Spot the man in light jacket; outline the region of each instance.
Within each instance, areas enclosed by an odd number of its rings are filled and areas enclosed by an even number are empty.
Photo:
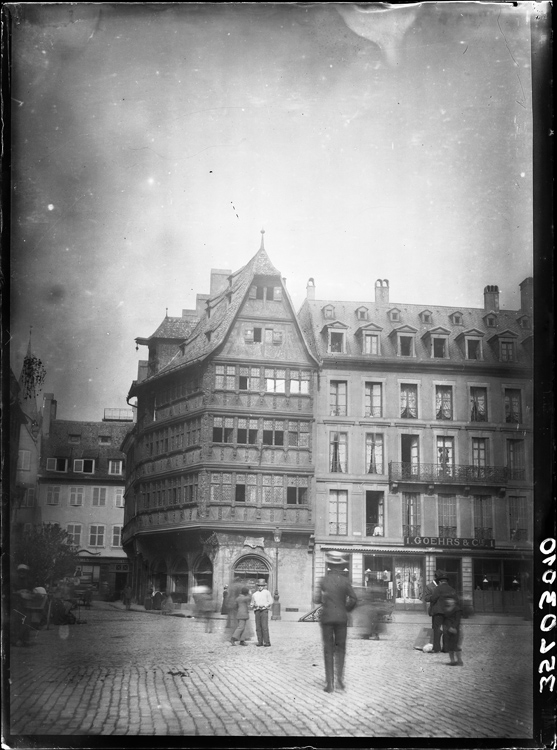
[[[266,581],[258,578],[256,591],[252,594],[251,604],[255,613],[256,632],[258,641],[256,645],[260,646],[271,647],[268,623],[269,611],[273,603],[273,599],[270,593],[266,587]]]

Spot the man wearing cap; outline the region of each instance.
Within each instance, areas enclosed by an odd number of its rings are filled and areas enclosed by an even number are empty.
[[[339,552],[326,552],[325,559],[327,567],[327,574],[320,580],[314,601],[321,603],[322,607],[320,622],[322,634],[326,680],[325,692],[334,692],[335,657],[336,653],[336,682],[339,689],[344,690],[344,668],[346,645],[348,614],[356,605],[357,597],[349,581],[343,574],[343,570],[348,563],[347,555]]]
[[[258,578],[256,591],[252,594],[251,604],[255,613],[255,619],[257,639],[257,646],[271,647],[268,623],[269,611],[273,603],[273,599],[270,593],[266,587],[266,581]]]
[[[424,592],[424,601],[429,603],[428,614],[432,619],[433,641],[433,650],[429,653],[439,653],[441,650],[441,629],[443,617],[434,615],[432,610],[431,599],[439,584],[439,575],[444,573],[442,570],[438,569],[434,573],[434,578],[430,583],[426,585]]]

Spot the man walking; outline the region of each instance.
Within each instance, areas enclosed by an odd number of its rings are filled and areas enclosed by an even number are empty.
[[[252,594],[251,604],[255,613],[255,619],[257,639],[257,646],[271,647],[269,634],[268,619],[273,600],[272,596],[266,587],[266,581],[260,578],[257,582],[257,590]]]
[[[357,605],[357,597],[349,581],[343,574],[343,569],[348,563],[347,556],[339,552],[332,551],[325,554],[325,560],[327,567],[327,573],[319,583],[315,598],[315,602],[323,604],[320,621],[322,634],[326,680],[325,692],[330,693],[334,691],[335,658],[336,654],[336,682],[339,689],[344,691],[344,669],[347,631],[348,613]]]
[[[434,572],[434,579],[425,587],[424,598],[425,602],[429,603],[428,613],[432,618],[433,640],[433,649],[431,653],[439,653],[441,650],[441,629],[443,621],[443,614],[438,612],[434,612],[431,602],[434,594],[439,584],[439,576],[445,573],[439,569]]]

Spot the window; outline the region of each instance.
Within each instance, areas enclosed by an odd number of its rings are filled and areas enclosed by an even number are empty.
[[[221,502],[232,503],[232,492],[233,486],[231,473],[211,473],[211,479],[210,496],[211,502]]]
[[[330,435],[330,471],[334,473],[347,473],[347,433],[331,432]]]
[[[59,505],[60,501],[60,486],[48,485],[47,490],[47,505]]]
[[[375,491],[366,491],[366,536],[384,536],[384,493]]]
[[[115,488],[115,497],[114,495],[115,503],[115,507],[118,508],[123,508],[124,506],[124,489],[122,488]]]
[[[398,309],[394,309],[390,311],[389,312],[389,317],[392,322],[399,322],[400,320],[400,312]]]
[[[240,367],[239,384],[239,390],[248,391],[259,391],[260,387],[260,367]]]
[[[286,369],[265,369],[265,388],[266,392],[285,393],[286,373]]]
[[[382,383],[377,383],[365,382],[365,402],[364,415],[367,417],[382,417]]]
[[[22,507],[35,507],[35,487],[31,487],[26,489],[22,502]]]
[[[257,499],[257,479],[255,475],[250,475],[236,474],[235,491],[235,502],[256,504]]]
[[[236,370],[235,366],[216,365],[215,370],[215,389],[231,390],[235,390],[235,378]]]
[[[70,506],[83,506],[84,487],[70,487]]]
[[[439,385],[435,387],[435,411],[437,420],[453,420],[453,390],[452,386],[443,386]]]
[[[474,505],[474,538],[479,539],[493,539],[492,514],[492,500],[491,496],[476,495],[473,499]]]
[[[289,375],[290,379],[290,384],[289,386],[291,395],[298,394],[309,394],[309,389],[310,373],[306,371],[291,370]]]
[[[262,479],[263,503],[272,504],[284,504],[284,499],[285,495],[284,488],[284,477],[281,475],[263,475]]]
[[[470,415],[470,421],[475,422],[488,422],[487,395],[487,388],[481,387],[470,387],[470,400],[471,404]]]
[[[298,477],[292,476],[287,478],[287,505],[304,505],[308,504],[308,477]]]
[[[369,433],[366,436],[366,454],[365,458],[366,464],[366,472],[370,474],[383,474],[383,434]]]
[[[432,319],[430,311],[421,311],[420,316],[422,323],[426,324],[430,324]]]
[[[347,506],[348,494],[347,490],[329,490],[329,534],[334,535],[347,535]]]
[[[500,360],[504,362],[515,362],[515,345],[514,341],[509,341],[502,340],[500,343]]]
[[[518,389],[504,389],[504,400],[505,422],[508,423],[518,423],[522,422],[521,395],[521,391]]]
[[[421,530],[420,497],[418,493],[408,493],[404,492],[402,497],[403,513],[402,512],[403,524],[403,536],[421,536]]]
[[[432,356],[435,358],[448,358],[448,339],[445,337],[432,337]]]
[[[487,316],[486,319],[486,326],[489,327],[495,327],[496,325],[496,317],[494,316]]]
[[[79,547],[81,546],[81,538],[82,526],[79,524],[68,524],[66,528],[68,535],[68,544]]]
[[[17,470],[23,470],[25,471],[30,470],[30,464],[31,452],[28,450],[18,450],[18,457]],[[48,459],[47,460],[47,469],[48,467]],[[49,459],[54,461],[56,459]]]
[[[121,541],[122,525],[116,525],[112,527],[112,547],[121,547]]]
[[[237,503],[239,502],[244,503],[246,499],[246,489],[245,480],[240,482],[240,477],[237,477],[235,488],[235,502]]]
[[[68,442],[74,444],[79,444],[81,440],[81,436],[78,434],[69,434],[68,438]]]
[[[249,298],[252,299],[257,299],[271,301],[278,301],[282,300],[282,291],[281,287],[267,287],[260,285],[250,287]]]
[[[123,461],[121,460],[109,460],[109,472],[108,470],[109,475],[122,475]]]
[[[456,496],[440,494],[438,497],[438,533],[439,537],[448,537],[455,538],[457,534],[456,505]]]
[[[270,446],[284,446],[284,422],[281,420],[263,420],[263,445]]]
[[[509,496],[509,514],[510,536],[511,541],[523,541],[528,539],[528,524],[527,517],[526,498],[517,496]]]
[[[530,327],[530,321],[528,317],[526,316],[522,316],[524,317],[519,318],[519,324],[521,328],[525,329],[529,329]]]
[[[344,353],[345,331],[339,331],[329,330],[329,353]]]
[[[334,319],[334,317],[335,311],[333,306],[330,305],[323,308],[323,314],[325,319]]]
[[[439,477],[452,476],[454,473],[454,437],[438,436],[436,440],[437,468],[437,472]]]
[[[67,472],[68,466],[68,459],[64,458],[47,458],[46,467],[48,471],[63,472]]]
[[[398,334],[398,355],[403,356],[414,357],[414,336],[411,336],[402,334]]]
[[[219,442],[232,443],[234,438],[234,423],[233,418],[213,417],[213,442]]]
[[[519,440],[513,439],[511,440],[507,440],[507,467],[509,471],[509,479],[514,480],[522,480],[525,478],[524,457],[524,440]]]
[[[245,444],[253,445],[257,444],[258,438],[258,420],[254,419],[238,418],[237,440],[238,444],[246,445]]]
[[[420,468],[419,459],[419,437],[416,435],[403,435],[401,437],[401,446],[402,476],[408,478],[419,475]]]
[[[107,445],[111,444],[111,437],[109,436],[99,436],[99,443],[103,445]]]
[[[73,469],[75,473],[86,473],[90,474],[94,473],[95,467],[95,463],[94,459],[75,459],[74,462],[74,469]]]
[[[298,447],[307,448],[309,445],[309,436],[310,426],[308,422],[298,421],[289,421],[287,426],[288,428],[288,447]]]
[[[481,340],[468,338],[465,340],[466,346],[466,358],[470,360],[479,360],[482,358],[481,353]]]
[[[261,343],[262,341],[262,333],[263,329],[260,327],[254,327],[253,332],[253,339],[255,343]]]
[[[472,438],[472,463],[474,470],[474,476],[477,478],[483,478],[487,476],[488,454],[488,442],[486,438]]]
[[[365,333],[363,335],[363,353],[366,354],[379,355],[379,334]]]
[[[96,547],[104,547],[105,525],[91,525],[89,535],[89,546]]]
[[[462,325],[462,314],[457,312],[452,314],[452,323],[455,325]]]
[[[93,487],[93,498],[92,505],[100,507],[106,505],[106,487]]]
[[[273,329],[271,328],[266,328],[265,331],[264,339],[266,344],[269,344],[273,342]]]
[[[416,384],[401,384],[400,388],[401,402],[401,410],[400,412],[401,418],[418,418],[418,410],[417,395],[418,388]]]
[[[347,412],[347,381],[336,381],[332,380],[330,383],[330,416],[346,416]]]

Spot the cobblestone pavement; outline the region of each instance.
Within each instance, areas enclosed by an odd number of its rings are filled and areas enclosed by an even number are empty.
[[[532,738],[532,625],[518,618],[474,618],[464,621],[463,667],[449,668],[447,654],[425,654],[412,648],[414,640],[428,619],[422,614],[397,616],[380,641],[362,641],[357,628],[349,628],[345,691],[326,695],[319,624],[282,621],[270,622],[272,648],[256,648],[253,639],[248,648],[232,647],[225,637],[223,619],[215,620],[214,633],[205,633],[200,621],[140,611],[127,611],[96,601],[92,609],[82,615],[87,624],[56,627],[38,632],[30,648],[11,648],[10,735],[151,735],[357,737]],[[435,721],[443,711],[442,724]]]

